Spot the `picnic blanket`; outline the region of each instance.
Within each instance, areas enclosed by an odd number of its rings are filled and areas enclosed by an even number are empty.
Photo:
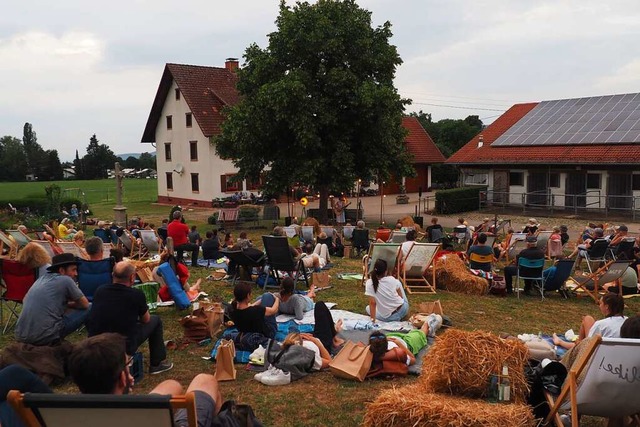
[[[374,325],[369,316],[365,314],[361,314],[343,310],[330,310],[334,323],[341,319],[343,320],[343,330],[358,330],[369,331],[375,329],[379,329],[396,332],[407,332],[414,329],[410,322],[406,321],[383,322],[379,321]],[[294,315],[279,314],[275,320],[279,323],[292,321],[299,325],[315,325],[315,320],[313,311],[309,311],[304,314],[303,320],[295,320]],[[337,304],[331,303],[327,303],[328,308],[334,307]]]
[[[363,277],[362,273],[341,273],[337,274],[338,279],[345,280],[354,280],[361,281]]]

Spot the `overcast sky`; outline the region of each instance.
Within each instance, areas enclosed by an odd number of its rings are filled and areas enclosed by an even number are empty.
[[[107,3],[78,0],[28,0],[3,3],[0,19],[0,134],[21,137],[24,122],[31,122],[44,149],[58,148],[62,160],[71,160],[77,148],[83,156],[91,134],[96,133],[100,141],[109,145],[116,154],[147,151],[150,147],[140,141],[165,62],[223,66],[226,57],[240,57],[252,41],[266,47],[266,35],[274,30],[279,0],[239,0],[232,2],[185,0],[180,2],[160,0],[113,0]],[[435,120],[478,114],[487,124],[514,103],[640,91],[640,1],[611,1],[421,0],[360,0],[359,4],[372,12],[375,26],[390,20],[394,35],[392,39],[404,62],[397,71],[396,85],[403,96],[414,100],[409,110],[431,112]]]

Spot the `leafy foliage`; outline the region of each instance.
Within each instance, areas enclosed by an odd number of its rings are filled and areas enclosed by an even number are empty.
[[[238,71],[239,80],[237,86],[243,101],[226,111],[228,117],[222,125],[222,134],[213,141],[217,152],[222,158],[232,159],[240,177],[254,179],[264,173],[265,191],[280,194],[296,182],[311,186],[321,193],[321,204],[326,207],[328,190],[349,190],[357,178],[367,179],[412,175],[410,157],[403,144],[405,132],[401,125],[404,106],[408,101],[400,97],[393,83],[396,67],[402,63],[395,47],[388,42],[392,35],[390,22],[372,29],[370,12],[359,7],[354,0],[320,0],[314,4],[299,1],[292,8],[281,2],[276,31],[269,35],[269,46],[263,50],[254,43],[245,50],[245,67]]]
[[[485,191],[487,187],[478,186],[474,187],[465,187],[446,190],[440,190],[435,193],[436,203],[436,211],[440,214],[447,214],[471,211],[478,209],[480,197],[480,191]]]
[[[5,181],[24,181],[28,170],[28,165],[25,153],[24,147],[20,140],[14,137],[9,136],[5,136],[0,139],[0,180]]]
[[[93,134],[87,147],[87,153],[80,161],[76,153],[76,176],[77,179],[100,179],[107,178],[107,170],[113,168],[117,158],[107,144],[100,144],[95,134]]]

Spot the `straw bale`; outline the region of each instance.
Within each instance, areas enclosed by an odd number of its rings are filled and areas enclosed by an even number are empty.
[[[419,381],[425,388],[438,392],[476,398],[486,398],[490,374],[501,374],[503,365],[507,364],[511,380],[511,394],[513,401],[521,403],[526,401],[526,397],[529,391],[527,382],[524,372],[524,368],[528,358],[528,351],[526,346],[518,340],[506,340],[489,333],[481,331],[468,332],[456,329],[450,329],[436,339],[436,342],[423,359],[423,369]]]
[[[440,287],[452,292],[456,292],[473,295],[485,295],[488,291],[488,282],[486,279],[473,275],[463,261],[457,255],[449,255],[436,260],[436,284]]]
[[[383,391],[373,403],[367,404],[367,409],[364,419],[364,427],[398,426],[469,427],[535,426],[535,422],[530,408],[524,404],[494,404],[479,400],[437,393],[427,390],[420,383],[400,388],[395,388]]]

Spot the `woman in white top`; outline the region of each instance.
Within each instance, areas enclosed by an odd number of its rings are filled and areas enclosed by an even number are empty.
[[[620,338],[620,329],[627,317],[623,315],[624,305],[624,300],[622,296],[615,293],[609,292],[600,298],[599,305],[599,309],[606,318],[596,321],[593,317],[588,315],[583,317],[578,338],[578,342],[587,337],[591,337],[595,335],[600,335],[606,338]],[[555,345],[568,349],[572,348],[578,343],[568,342],[561,339],[555,334],[553,334],[553,341]]]
[[[387,275],[387,262],[379,258],[375,263],[370,279],[365,283],[365,295],[369,297],[369,304],[366,308],[366,312],[370,315],[371,319],[374,323],[378,320],[383,321],[400,321],[406,316],[409,310],[409,304],[403,288],[401,282],[395,278]]]

